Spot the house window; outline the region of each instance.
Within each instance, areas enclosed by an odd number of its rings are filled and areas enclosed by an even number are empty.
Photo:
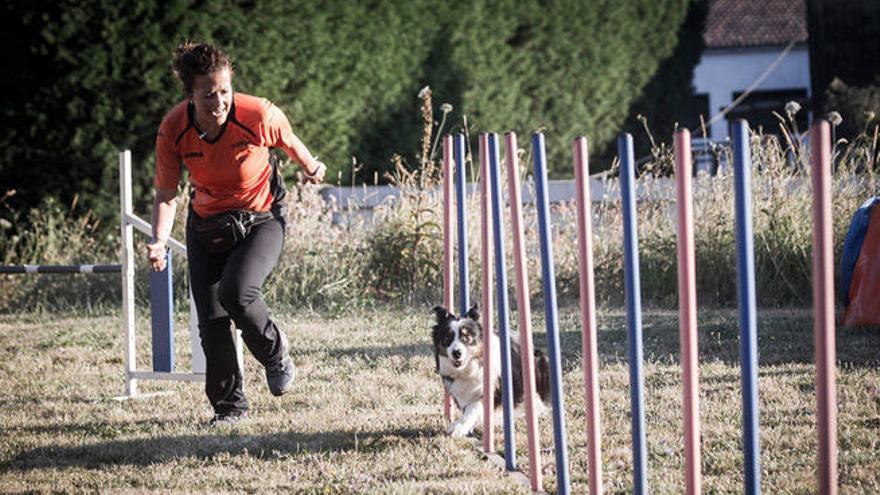
[[[776,135],[782,137],[779,119],[772,113],[775,112],[786,119],[785,106],[789,101],[798,102],[802,108],[795,116],[798,131],[802,133],[807,130],[808,120],[807,106],[809,101],[806,88],[792,88],[793,89],[757,91],[751,93],[732,110],[727,115],[728,123],[740,118],[748,120],[750,129],[755,130],[761,129],[763,133]],[[741,96],[744,92],[733,92],[734,101]]]

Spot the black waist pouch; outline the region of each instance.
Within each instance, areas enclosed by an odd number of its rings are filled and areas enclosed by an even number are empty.
[[[199,242],[208,253],[216,254],[226,252],[233,248],[236,244],[247,236],[253,226],[268,220],[273,216],[271,212],[256,212],[248,210],[229,210],[206,218],[202,218],[194,214],[189,216],[193,224],[193,229]]]

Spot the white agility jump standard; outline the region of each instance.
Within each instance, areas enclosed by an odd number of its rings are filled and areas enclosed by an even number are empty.
[[[131,154],[129,149],[119,153],[120,188],[121,267],[122,287],[122,312],[124,336],[125,397],[138,397],[138,380],[205,381],[205,357],[201,347],[196,310],[190,292],[190,334],[191,368],[188,372],[175,371],[174,361],[173,300],[171,289],[172,253],[186,257],[187,251],[186,246],[173,238],[169,239],[168,265],[164,271],[151,274],[151,316],[153,323],[153,370],[139,370],[137,364],[134,290],[135,286],[135,260],[134,229],[152,237],[152,225],[133,214],[131,179]],[[239,334],[236,343],[239,365],[243,363],[241,338]]]
[[[124,343],[125,395],[119,398],[141,397],[155,394],[138,394],[138,380],[204,381],[206,365],[205,357],[201,347],[195,308],[190,292],[190,336],[191,366],[188,372],[175,371],[173,289],[173,252],[186,258],[187,250],[184,244],[172,238],[168,241],[169,249],[166,269],[161,272],[151,272],[149,276],[150,292],[150,311],[152,331],[152,370],[138,369],[136,352],[135,265],[134,229],[152,237],[152,225],[133,214],[131,178],[131,153],[127,150],[119,153],[120,187],[120,217],[121,239],[120,264],[40,265],[0,265],[0,274],[105,274],[120,273],[122,284],[122,310]],[[243,364],[240,333],[235,341],[239,365]]]

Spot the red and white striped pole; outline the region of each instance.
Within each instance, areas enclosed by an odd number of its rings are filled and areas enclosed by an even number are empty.
[[[678,232],[678,276],[680,343],[683,389],[683,421],[685,460],[685,477],[686,493],[690,495],[699,494],[701,490],[699,393],[696,301],[695,266],[693,220],[691,141],[689,130],[683,129],[675,132],[674,141],[675,173],[677,188]]]
[[[521,356],[529,456],[529,474],[532,491],[541,491],[542,485],[541,458],[535,395],[536,387],[534,368],[534,352],[530,308],[528,279],[526,272],[526,265],[523,220],[521,205],[521,188],[517,155],[517,141],[515,133],[510,132],[505,135],[505,145],[512,234],[513,254],[516,276],[516,289]]]
[[[813,125],[810,136],[811,150],[813,196],[813,281],[814,327],[818,438],[818,494],[833,495],[837,493],[836,365],[833,283],[833,250],[832,239],[833,231],[831,211],[831,157],[830,124],[824,120],[820,120]]]
[[[587,440],[590,493],[595,495],[602,494],[601,432],[598,371],[597,333],[591,224],[592,223],[587,141],[585,137],[579,137],[574,141],[573,148],[576,190],[578,233],[578,248],[582,337],[582,352],[587,420]]]

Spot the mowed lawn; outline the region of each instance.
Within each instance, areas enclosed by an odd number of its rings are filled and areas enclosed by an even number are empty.
[[[329,318],[281,312],[276,317],[289,332],[300,373],[295,390],[279,399],[268,393],[261,368],[246,354],[246,390],[251,401],[252,418],[235,426],[212,429],[204,426],[211,414],[200,383],[141,382],[141,391],[171,391],[175,393],[141,400],[116,401],[123,391],[121,317],[92,318],[0,315],[0,492],[93,491],[372,493],[528,493],[527,488],[489,462],[470,441],[446,437],[439,386],[429,345],[431,314],[427,308],[371,312],[354,317]],[[762,311],[759,326],[762,489],[772,494],[815,493],[816,441],[812,315],[803,311]],[[739,344],[735,310],[700,312],[700,360],[703,489],[707,493],[742,493],[742,472]],[[880,493],[880,332],[876,329],[840,329],[837,337],[839,469],[841,493]],[[682,493],[684,488],[677,313],[648,311],[644,316],[646,411],[649,486],[653,493]],[[625,315],[617,309],[599,314],[604,484],[607,493],[629,493],[632,484],[629,400]],[[561,310],[566,419],[573,492],[588,492],[579,322],[575,308]],[[542,466],[545,491],[556,492],[551,414],[541,417]],[[149,365],[148,319],[140,318],[139,366]],[[519,416],[516,439],[519,466],[527,469],[526,435]],[[176,343],[179,364],[187,366],[189,349],[185,330],[180,330]],[[541,332],[534,338],[539,348],[547,345]]]

